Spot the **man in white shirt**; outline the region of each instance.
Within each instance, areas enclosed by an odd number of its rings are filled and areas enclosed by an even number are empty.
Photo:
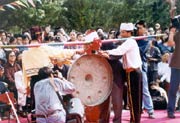
[[[132,23],[122,23],[120,27],[120,34],[122,38],[127,38],[127,39],[123,44],[119,46],[115,49],[104,51],[99,51],[99,54],[105,57],[110,59],[112,55],[113,56],[117,56],[122,55],[123,61],[123,67],[126,71],[127,75],[128,91],[130,107],[131,117],[131,121],[129,122],[136,123],[140,123],[141,113],[141,109],[142,103],[141,105],[142,97],[142,89],[141,72],[140,68],[142,65],[142,63],[140,55],[139,48],[135,40],[131,38],[133,32],[134,26]]]

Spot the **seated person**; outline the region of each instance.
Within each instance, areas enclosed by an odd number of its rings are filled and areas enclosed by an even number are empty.
[[[0,81],[0,94],[1,94],[5,93],[7,89],[5,85],[5,83]]]
[[[0,81],[2,82],[6,82],[5,76],[4,73],[4,68],[1,64],[0,66]]]
[[[151,95],[154,107],[154,109],[166,109],[168,100],[166,91],[162,88],[160,87],[158,82],[153,82],[152,84],[151,82],[150,89],[150,95]]]
[[[7,106],[3,108],[0,108],[0,121],[6,119],[7,119],[8,114],[9,112],[7,111],[9,111],[11,107]],[[7,86],[7,83],[3,82],[0,81],[0,94],[3,94],[8,91],[7,88],[8,84]],[[0,105],[4,105],[5,103],[4,102],[4,98],[2,97],[1,96],[2,100],[0,100]],[[11,114],[10,117],[11,118],[13,119],[13,117]]]

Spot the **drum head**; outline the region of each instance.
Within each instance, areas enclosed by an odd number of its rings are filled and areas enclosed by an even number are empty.
[[[98,55],[86,55],[82,56],[73,63],[69,70],[68,75],[68,80],[73,83],[74,83],[76,87],[76,91],[72,94],[76,97],[80,98],[83,104],[87,106],[93,106],[98,105],[102,103],[107,99],[111,92],[113,83],[113,79],[111,66],[109,64],[106,59]]]

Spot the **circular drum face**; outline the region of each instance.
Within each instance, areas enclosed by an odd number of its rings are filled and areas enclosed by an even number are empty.
[[[98,55],[85,55],[83,56],[82,56],[73,63],[68,72],[68,80],[74,84],[75,84],[76,88],[76,90],[73,94],[73,96],[80,98],[83,104],[87,106],[93,106],[98,105],[102,103],[107,99],[111,92],[113,83],[113,79],[111,66],[109,64],[106,59]]]

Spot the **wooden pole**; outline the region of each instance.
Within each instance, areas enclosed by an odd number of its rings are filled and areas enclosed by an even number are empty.
[[[87,45],[92,43],[94,41],[90,41],[86,42],[88,41],[83,42],[77,41],[79,42],[69,42],[53,43],[43,43],[37,44],[21,45],[0,45],[0,48],[29,48],[43,46],[67,46],[82,45]],[[139,40],[149,38],[160,37],[166,35],[164,34],[156,34],[158,35],[143,36],[131,37],[132,39]],[[121,38],[119,39],[113,39],[101,40],[102,43],[106,43],[115,42],[124,41],[128,39],[126,38]]]

